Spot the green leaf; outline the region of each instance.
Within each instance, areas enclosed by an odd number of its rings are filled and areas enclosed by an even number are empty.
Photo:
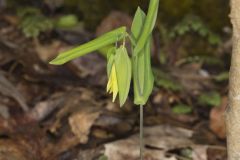
[[[199,100],[198,98],[200,104],[202,105],[206,105],[215,107],[220,106],[221,102],[221,97],[219,93],[217,92],[208,92],[210,93],[205,93],[201,95],[200,94]]]
[[[145,15],[144,10],[143,12],[139,6],[135,14],[132,25],[131,30],[133,38],[136,41],[138,39],[142,30],[145,18],[146,18],[146,13]]]
[[[191,160],[192,159],[193,151],[191,148],[184,148],[180,150],[180,155],[184,157],[187,157],[187,160]]]
[[[192,112],[192,107],[189,106],[184,104],[179,104],[175,105],[172,109],[172,112],[176,114],[188,114]]]
[[[190,29],[188,25],[182,25],[182,26],[178,28],[178,34],[181,36],[187,33],[187,31],[188,33]]]
[[[131,61],[129,57],[126,49],[125,46],[122,46],[116,50],[116,54],[115,56],[114,63],[116,67],[117,81],[118,85],[119,95],[120,106],[123,106],[128,96],[129,91],[130,87],[132,72],[132,70]]]
[[[196,20],[192,22],[194,23],[191,24],[193,30],[197,32],[198,30],[199,32],[199,29],[203,27],[202,23],[200,21]]]
[[[32,7],[25,7],[17,10],[17,14],[20,18],[20,22],[19,26],[22,30],[26,37],[36,37],[38,36],[40,32],[42,32],[53,29],[54,24],[53,26],[53,21],[47,17],[43,15],[39,9]]]
[[[140,54],[138,54],[135,52],[132,54],[137,56],[133,56],[132,60],[133,64],[133,75],[134,95],[134,103],[137,105],[144,105],[147,101],[152,91],[153,87],[154,80],[151,67],[151,39],[151,35],[150,35],[147,42],[144,45],[144,47]],[[132,26],[131,30],[133,38],[136,40],[139,38],[142,32],[144,23],[146,16],[144,12],[139,8],[138,8],[135,15]],[[133,47],[135,47],[134,44]]]
[[[167,90],[177,91],[181,91],[183,88],[178,82],[174,81],[174,79],[169,75],[162,71],[158,69],[154,69],[154,74],[157,87],[158,86],[163,88]]]
[[[215,34],[211,33],[210,32],[208,39],[209,43],[213,45],[215,45],[220,44],[221,40],[219,36]]]
[[[145,54],[144,52],[142,53],[138,56],[134,57],[134,71],[137,87],[138,88],[137,91],[139,94],[139,95],[143,95],[144,89],[145,74],[144,71],[145,73],[146,63],[145,58]]]
[[[199,17],[192,15],[187,15],[183,20],[174,27],[170,33],[170,38],[175,38],[177,35],[182,36],[183,36],[188,33],[192,31],[196,32],[197,33],[203,38],[207,38],[208,42],[213,45],[217,45],[221,43],[221,39],[220,39],[219,35],[216,34],[211,31],[203,22]]]
[[[227,81],[229,78],[229,72],[223,72],[213,77],[216,81],[220,82]]]
[[[138,40],[137,41],[136,47],[134,49],[134,53],[139,54],[144,47],[152,32],[156,22],[158,12],[159,0],[151,0],[149,6],[148,13],[143,26],[142,32]]]
[[[112,45],[108,45],[97,50],[100,55],[107,59],[108,59],[109,50],[113,49],[114,47],[115,49],[115,44],[110,44]]]
[[[56,25],[58,28],[68,28],[76,26],[78,23],[79,22],[77,16],[72,14],[68,14],[70,15],[66,15],[61,17],[57,20]]]
[[[99,160],[108,160],[108,158],[104,155],[103,155],[99,157]]]
[[[91,41],[73,49],[65,52],[57,56],[57,58],[56,58],[50,62],[50,64],[59,65],[61,65],[76,58],[80,57],[94,51],[106,46],[107,46],[123,39],[126,35],[126,27],[121,27],[117,29],[116,29],[101,36]]]
[[[204,26],[205,27],[200,28],[199,30],[199,34],[203,37],[207,36],[209,32],[208,28]]]
[[[28,37],[36,37],[40,34],[38,33],[49,30],[53,28],[53,22],[49,19],[42,15],[30,15],[23,17],[20,22],[20,27],[27,38]]]
[[[150,47],[151,41],[151,39],[150,38],[144,48],[144,52],[135,57],[133,57],[133,69],[134,75],[133,73],[134,93],[134,103],[137,105],[145,105],[152,91],[154,83],[154,79],[151,66],[151,55],[150,50],[151,52],[151,45]]]
[[[160,51],[159,56],[159,60],[161,65],[162,64],[163,65],[167,63],[167,55],[164,51]]]
[[[143,94],[146,101],[147,101],[149,97],[152,92],[154,84],[154,79],[151,63],[151,37],[152,39],[151,35],[150,38],[147,43],[145,49],[145,53],[146,51],[145,56],[145,70],[144,74],[145,72],[144,80],[145,78],[144,90],[144,94]]]
[[[138,91],[140,96],[141,94],[143,97],[144,83],[144,79],[145,81],[144,74],[146,64],[145,61],[146,56],[143,54],[145,54],[143,50],[142,53],[137,56],[134,56],[137,53],[133,52],[133,55],[134,71],[136,81],[137,93]],[[131,29],[133,37],[137,41],[140,36],[142,31],[143,25],[144,27],[144,22],[146,18],[146,14],[140,9],[142,8],[138,8],[134,17],[133,23]]]

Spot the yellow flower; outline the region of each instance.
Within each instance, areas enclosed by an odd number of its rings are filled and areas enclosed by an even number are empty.
[[[109,93],[113,93],[113,97],[112,101],[114,102],[117,96],[119,90],[118,89],[118,85],[116,71],[115,64],[113,64],[112,67],[109,78],[107,85],[107,92]]]

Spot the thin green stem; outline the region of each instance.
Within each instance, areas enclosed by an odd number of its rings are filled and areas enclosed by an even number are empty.
[[[143,160],[144,150],[144,145],[143,130],[143,105],[140,105],[140,160]]]

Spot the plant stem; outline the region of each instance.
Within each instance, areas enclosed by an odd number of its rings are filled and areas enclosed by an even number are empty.
[[[143,160],[144,146],[143,130],[143,105],[140,105],[140,160]]]

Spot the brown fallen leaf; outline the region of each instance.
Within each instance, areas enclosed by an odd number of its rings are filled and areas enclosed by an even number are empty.
[[[62,136],[57,143],[48,143],[45,147],[42,152],[43,158],[47,160],[51,160],[60,159],[56,157],[58,157],[62,154],[70,150],[74,147],[79,144],[78,142],[78,138],[71,133],[69,132]],[[56,146],[58,147],[55,147]]]
[[[144,156],[144,160],[173,160],[182,159],[203,160],[212,160],[209,156],[213,156],[209,154],[209,150],[215,149],[213,150],[217,152],[222,152],[226,153],[226,147],[196,144],[192,141],[193,131],[183,128],[165,125],[159,125],[161,126],[149,127],[145,127],[144,137],[145,147]],[[107,159],[114,160],[125,160],[123,159],[132,160],[139,160],[139,135],[134,135],[129,138],[109,143],[104,145],[105,149],[104,155],[109,158]],[[189,153],[188,158],[173,152],[173,150],[180,150],[185,148],[190,148],[191,152]],[[227,154],[222,155],[217,157],[224,157]]]
[[[76,75],[81,78],[85,78],[86,79],[88,84],[91,85],[104,85],[107,83],[106,70],[106,61],[102,56],[95,53],[96,54],[92,53],[94,54],[89,54],[82,57],[74,60],[67,64],[67,67]]]
[[[226,107],[227,107],[227,97],[223,97],[222,100],[221,105],[219,107],[215,107],[211,110],[210,115],[210,128],[219,138],[224,139],[226,138],[226,134],[225,121],[224,115]]]
[[[66,49],[65,44],[64,44],[61,42],[56,40],[52,42],[51,43],[46,45],[45,43],[45,45],[41,44],[37,41],[35,41],[36,52],[41,60],[46,63],[55,57],[61,52],[62,52],[65,46]]]
[[[111,143],[105,145],[105,155],[108,159],[113,160],[125,160],[123,159],[132,160],[138,160],[139,158],[139,147],[138,138],[137,136],[124,140],[122,140]],[[144,160],[178,160],[175,158],[168,158],[165,156],[165,152],[161,150],[157,151],[155,150],[145,149],[144,156]]]
[[[189,139],[192,137],[193,133],[193,131],[182,128],[165,125],[161,125],[163,126],[149,127],[145,128],[144,134],[145,134],[146,141],[146,145],[149,146],[165,150],[165,151],[170,150],[177,148],[183,148],[191,146],[194,143]]]
[[[52,143],[48,145],[44,151],[44,156],[52,160],[71,150],[78,145],[87,143],[90,132],[93,125],[95,121],[101,113],[99,107],[99,103],[95,103],[94,98],[90,99],[89,95],[91,95],[89,91],[87,94],[82,94],[82,89],[77,88],[75,91],[67,92],[65,94],[64,101],[54,117],[51,121],[53,121],[50,125],[48,130],[54,135],[61,137],[56,143]],[[58,146],[57,148],[53,146]]]
[[[4,117],[2,118],[6,119],[10,118],[10,115],[8,107],[0,103],[0,117]]]
[[[130,16],[125,13],[117,11],[113,11],[101,22],[100,26],[98,26],[96,33],[97,36],[102,35],[102,34],[112,30],[113,29],[123,26],[127,26],[129,28],[131,27],[132,19]]]
[[[23,152],[19,149],[21,148],[19,148],[15,145],[6,141],[3,142],[6,144],[2,145],[0,143],[0,160],[27,160],[27,159]]]
[[[43,120],[55,110],[59,107],[62,106],[66,95],[61,93],[56,93],[47,100],[39,102],[34,106],[34,108],[29,111],[26,116],[31,119],[37,121],[41,121]]]
[[[177,156],[172,155],[168,155],[166,154],[168,151],[173,149],[189,147],[193,145],[193,143],[190,139],[190,136],[191,138],[193,132],[190,130],[185,129],[181,128],[173,127],[165,125],[160,125],[162,126],[150,127],[145,127],[144,132],[145,138],[144,136],[145,146],[144,159],[147,160],[177,160]],[[138,135],[134,135],[124,140],[121,140],[106,144],[105,147],[105,155],[109,158],[107,159],[116,160],[121,160],[125,159],[132,160],[138,160],[139,158],[139,137]],[[156,149],[151,149],[154,148]]]
[[[227,160],[227,152],[226,147],[218,146],[209,146],[207,150],[208,160]]]
[[[209,126],[209,122],[205,122],[207,121],[204,122],[200,122],[196,124],[195,123],[194,129],[193,127],[194,133],[193,138],[195,143],[204,144],[210,144],[214,145],[215,144],[219,144],[219,141],[214,133],[210,130]]]
[[[5,50],[1,48],[0,49],[0,66],[2,66],[6,64],[15,58],[13,58],[14,55],[10,53],[8,53],[10,52]],[[3,45],[1,43],[0,41],[0,45]]]
[[[128,134],[126,133],[131,133],[132,130],[133,132],[134,124],[136,123],[136,119],[133,119],[133,117],[125,116],[120,116],[120,114],[106,113],[102,113],[101,115],[94,124],[94,127],[96,127],[104,129],[108,131],[108,132],[117,136],[122,136]]]
[[[4,8],[8,5],[5,5],[8,3],[4,0],[0,0],[0,9]]]
[[[29,108],[26,103],[24,98],[12,83],[4,76],[2,72],[0,72],[0,92],[1,94],[12,98],[16,100],[20,105],[25,112],[26,112],[30,109]]]
[[[66,92],[63,96],[64,100],[63,101],[60,108],[54,116],[53,118],[54,122],[48,127],[50,132],[54,134],[58,134],[65,124],[64,125],[63,120],[65,123],[65,119],[77,113],[79,113],[85,110],[85,112],[89,111],[90,108],[94,113],[102,103],[96,103],[95,99],[93,98],[92,93],[91,91],[87,91],[87,89],[77,88],[74,89],[70,88],[73,90]]]
[[[79,143],[84,144],[86,144],[88,141],[88,136],[90,132],[90,130],[93,124],[98,117],[99,117],[100,113],[99,111],[94,111],[91,109],[89,109],[85,108],[84,110],[80,111],[79,112],[74,114],[70,117],[69,118],[69,123],[72,131],[77,138],[78,136]]]
[[[100,129],[93,129],[92,134],[93,136],[99,139],[108,139],[113,138],[113,135],[108,133],[106,130]]]
[[[183,87],[185,91],[194,95],[197,95],[206,88],[210,89],[214,87],[214,85],[211,81],[211,80],[210,76],[200,73],[203,72],[203,71],[200,64],[190,64],[182,67],[173,67],[170,69],[170,73]]]
[[[207,146],[201,145],[196,145],[192,147],[193,149],[193,151],[192,156],[193,160],[208,160],[208,157],[207,152],[208,146],[206,145]]]
[[[24,138],[20,140],[18,139],[1,139],[0,142],[0,160],[37,160],[41,159],[40,156],[37,158],[35,157],[38,157],[33,154],[36,154],[35,149],[30,143],[24,139]]]
[[[21,64],[23,67],[25,72],[29,74],[31,78],[39,74],[49,73],[49,69],[47,68],[46,64],[41,61],[36,52],[36,50],[33,41],[24,36],[22,32],[16,24],[15,25],[11,18],[5,18],[10,16],[3,14],[4,18],[0,17],[0,21],[7,24],[8,25],[1,26],[0,33],[0,45],[4,47],[0,47],[0,63],[6,64],[6,63],[10,61],[14,61],[17,64]],[[11,55],[10,57],[7,55]]]
[[[97,158],[98,157],[100,157],[101,156],[103,149],[104,151],[103,146],[99,146],[101,147],[97,147],[92,149],[83,150],[79,150],[78,154],[76,158],[73,160],[97,160]],[[100,158],[98,160],[102,160]]]

